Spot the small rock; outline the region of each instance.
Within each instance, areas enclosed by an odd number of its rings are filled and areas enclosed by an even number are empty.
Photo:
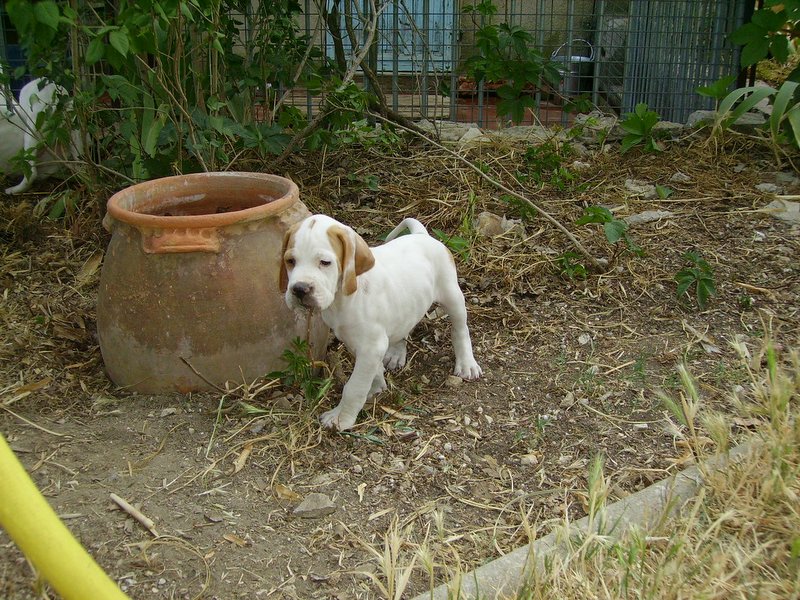
[[[691,181],[691,177],[679,171],[670,176],[669,182],[680,183],[687,183]]]
[[[379,466],[382,466],[384,462],[384,457],[382,453],[376,451],[369,454],[369,458],[373,463]]]
[[[653,127],[653,131],[666,132],[672,134],[681,132],[684,128],[684,124],[668,121],[660,121]]]
[[[800,203],[779,199],[777,199],[769,203],[763,210],[778,219],[792,223],[796,223],[800,224]]]
[[[327,495],[319,493],[310,493],[293,511],[292,515],[303,518],[318,518],[326,516],[335,512],[336,506],[333,502]]]
[[[763,114],[748,112],[739,117],[732,127],[738,131],[752,131],[754,128],[762,126],[767,121]],[[689,128],[711,125],[715,122],[717,115],[716,111],[706,110],[699,110],[690,114],[685,125]]]
[[[628,196],[636,196],[648,199],[656,198],[657,196],[656,186],[644,181],[633,179],[626,179],[624,186]]]
[[[781,192],[780,187],[773,183],[766,182],[764,183],[760,183],[755,186],[757,190],[763,193],[772,194],[777,194]]]
[[[575,160],[571,165],[571,167],[575,170],[586,170],[591,168],[592,167],[591,163]]]
[[[497,215],[488,211],[483,211],[477,217],[474,224],[475,229],[477,234],[487,237],[494,237],[506,233],[521,224],[521,220],[512,219],[508,219],[504,216]]]
[[[335,481],[336,477],[330,473],[319,473],[312,478],[309,485],[317,487],[329,485]]]
[[[744,163],[737,163],[739,164],[735,165],[733,169],[735,173],[740,173],[746,169],[747,167],[748,166]]]
[[[460,386],[463,382],[462,378],[455,375],[449,375],[445,383],[449,387],[456,387]]]
[[[352,467],[352,472],[356,474],[360,474],[363,472],[363,468],[361,465],[357,464]]]
[[[716,117],[716,112],[711,110],[698,110],[690,114],[685,125],[690,128],[705,126],[713,123]]]
[[[173,415],[177,414],[177,409],[173,407],[169,407],[171,408],[166,408],[161,411],[160,414],[160,418],[162,418]]]
[[[520,464],[524,466],[536,466],[539,462],[539,458],[536,454],[530,454],[523,455],[520,459]]]
[[[591,342],[591,338],[590,334],[586,333],[583,333],[579,336],[578,341],[580,345],[585,345]]]
[[[393,460],[388,469],[392,473],[398,474],[406,472],[407,467],[402,459],[398,457]]]
[[[490,140],[490,138],[484,134],[481,130],[476,127],[472,127],[467,130],[459,140],[459,144],[462,146],[472,143],[476,143],[485,142]]]
[[[281,410],[287,411],[292,409],[291,404],[289,398],[286,396],[281,396],[274,401],[274,408]]]
[[[574,395],[572,391],[568,391],[562,400],[560,404],[560,408],[569,408],[575,403],[575,399]]]
[[[783,184],[792,186],[800,184],[800,179],[797,175],[792,172],[779,172],[775,174],[775,181],[780,184]]]
[[[629,225],[638,225],[660,220],[660,219],[674,216],[674,213],[669,211],[657,210],[648,210],[637,214],[628,216],[623,219]]]
[[[503,234],[504,232],[502,225],[503,217],[487,211],[482,211],[477,217],[474,224],[475,229],[477,234],[487,237],[492,237]]]

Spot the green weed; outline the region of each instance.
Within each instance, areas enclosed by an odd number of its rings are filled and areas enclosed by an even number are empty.
[[[575,222],[578,225],[595,224],[602,224],[604,233],[607,240],[611,245],[623,240],[628,250],[638,255],[642,255],[643,251],[630,237],[627,232],[628,226],[625,222],[616,218],[610,210],[604,207],[596,206],[590,206],[585,209],[585,214]]]
[[[694,295],[700,309],[704,311],[709,299],[717,294],[713,271],[707,261],[698,253],[693,251],[684,253],[683,258],[692,264],[682,269],[676,274],[675,279],[677,283],[677,295],[679,299],[690,294],[691,290],[694,289]]]
[[[269,378],[279,379],[285,387],[299,391],[308,404],[315,405],[325,398],[333,383],[333,379],[329,377],[320,377],[317,373],[319,365],[311,358],[309,343],[299,338],[292,340],[292,346],[282,354],[282,358],[287,364],[285,369],[268,374]]]
[[[620,122],[620,126],[627,132],[622,141],[622,145],[621,150],[623,154],[628,151],[633,147],[639,145],[643,145],[645,151],[650,152],[662,151],[663,149],[654,136],[654,128],[661,118],[658,113],[648,109],[647,103],[638,103],[633,112],[627,114],[624,119]]]

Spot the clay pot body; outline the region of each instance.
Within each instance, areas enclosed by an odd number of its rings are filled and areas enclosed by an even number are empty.
[[[97,326],[103,360],[110,379],[118,386],[145,393],[202,391],[229,381],[242,383],[287,366],[280,356],[297,336],[304,340],[309,330],[311,345],[317,355],[324,353],[328,332],[318,315],[310,321],[287,308],[278,287],[281,244],[287,228],[310,214],[300,200],[297,186],[287,179],[267,174],[225,172],[169,177],[135,185],[112,196],[104,224],[112,235],[102,269],[97,309]]]

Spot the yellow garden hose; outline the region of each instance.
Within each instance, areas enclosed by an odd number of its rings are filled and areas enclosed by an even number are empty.
[[[0,524],[9,534],[11,538],[57,592],[66,600],[123,600],[128,598],[97,564],[74,537],[58,517],[36,487],[9,447],[4,437],[0,433]]]

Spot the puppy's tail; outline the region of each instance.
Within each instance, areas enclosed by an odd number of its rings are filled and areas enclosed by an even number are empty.
[[[420,234],[429,235],[427,230],[424,225],[414,218],[406,218],[390,233],[386,237],[387,242],[397,237],[400,233],[406,229],[412,234]]]

